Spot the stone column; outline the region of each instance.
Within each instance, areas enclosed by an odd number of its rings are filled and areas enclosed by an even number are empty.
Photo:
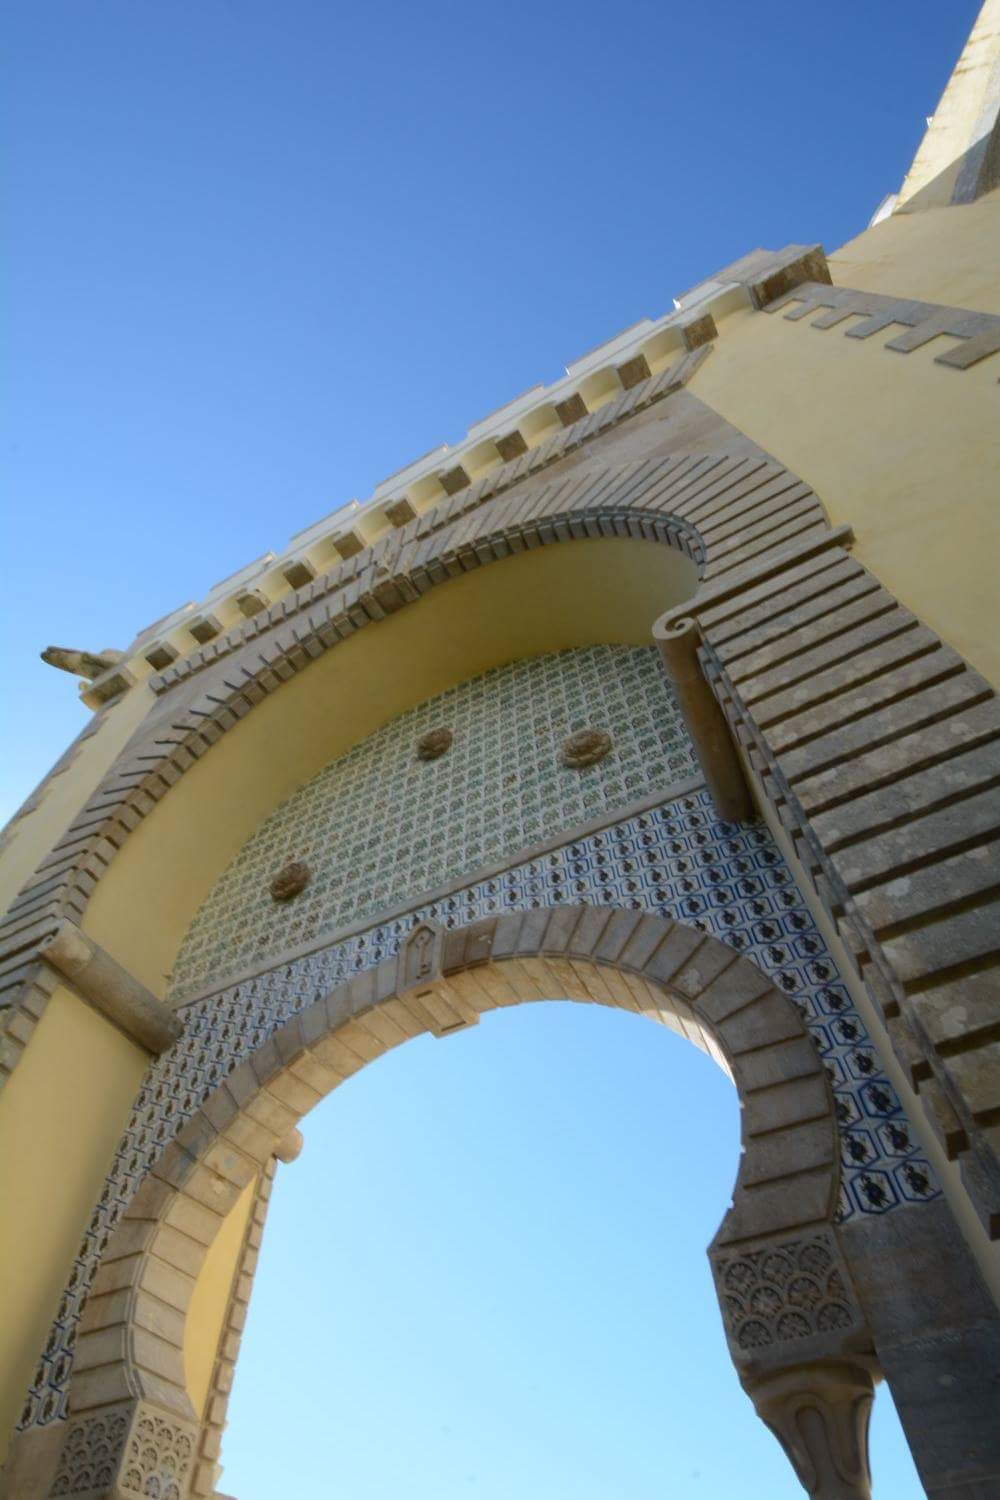
[[[744,1381],[758,1413],[779,1440],[808,1495],[817,1500],[870,1500],[871,1488],[868,1454],[868,1427],[873,1398],[873,1374],[862,1365],[848,1362],[819,1361],[787,1368],[754,1381]]]

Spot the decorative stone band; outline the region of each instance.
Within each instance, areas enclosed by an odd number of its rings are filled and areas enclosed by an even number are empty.
[[[147,1174],[107,1248],[80,1325],[70,1395],[71,1422],[59,1476],[83,1472],[77,1457],[91,1446],[88,1426],[131,1398],[137,1403],[113,1461],[116,1473],[126,1476],[136,1425],[154,1406],[163,1433],[148,1435],[144,1463],[158,1476],[177,1455],[175,1432],[190,1439],[203,1464],[216,1462],[218,1448],[200,1438],[186,1385],[183,1352],[185,1318],[199,1269],[238,1194],[266,1170],[301,1117],[341,1082],[386,1051],[423,1032],[445,1037],[497,1007],[559,996],[617,1007],[676,1027],[711,1051],[730,1073],[740,1094],[743,1151],[732,1201],[710,1251],[734,1358],[748,1381],[794,1364],[870,1358],[872,1346],[833,1227],[840,1169],[833,1097],[824,1067],[796,1007],[756,966],[713,937],[665,918],[615,909],[558,906],[495,917],[447,932],[422,923],[398,953],[299,1013],[271,1036],[210,1095]],[[113,1495],[117,1490],[63,1489],[51,1493]],[[766,1331],[753,1335],[752,1318]]]
[[[764,564],[792,540],[820,542],[830,532],[823,508],[810,488],[768,457],[687,453],[606,467],[580,468],[543,486],[513,493],[428,535],[400,543],[391,563],[371,563],[347,590],[255,640],[187,686],[187,701],[168,695],[148,717],[120,759],[11,906],[0,926],[0,1004],[11,1004],[0,1067],[10,1072],[22,1050],[28,1027],[15,1001],[28,964],[62,919],[80,920],[93,889],[125,839],[188,769],[260,701],[329,648],[451,578],[524,550],[577,538],[634,537],[677,547],[697,559],[705,576],[724,580],[755,559]]]
[[[1000,316],[807,281],[787,291],[764,307],[769,314],[785,309],[784,318],[797,321],[815,313],[810,326],[820,330],[830,329],[858,316],[863,321],[853,322],[844,330],[849,338],[864,339],[899,324],[910,330],[888,339],[885,349],[907,354],[944,335],[963,341],[936,354],[934,362],[962,371],[1000,351]]]
[[[789,245],[778,251],[755,250],[686,295],[680,308],[659,323],[660,333],[671,333],[686,353],[667,369],[653,373],[642,349],[618,362],[624,351],[592,364],[589,379],[602,372],[601,389],[614,389],[615,396],[591,412],[579,390],[561,400],[537,387],[539,405],[549,407],[563,428],[533,448],[518,426],[498,434],[490,420],[469,436],[470,449],[478,451],[476,468],[491,448],[498,464],[474,483],[462,454],[467,445],[436,453],[442,467],[420,465],[420,486],[438,483],[446,496],[485,500],[559,460],[569,452],[679,388],[690,378],[718,333],[713,312],[745,302],[756,308],[804,280],[829,281],[829,270],[821,246]],[[269,612],[264,626],[280,622],[355,575],[336,569],[325,574],[304,600],[292,595],[271,606],[264,588],[246,585],[251,576],[259,581],[260,567],[252,564],[235,576],[231,603],[248,618]],[[421,512],[427,515],[456,514],[447,505],[425,508],[412,493],[370,503],[392,527],[403,527]],[[220,619],[209,608],[186,618],[187,633],[201,644],[213,642],[227,651],[247,635],[239,629],[224,635]],[[317,578],[315,566],[300,554],[291,553],[277,563],[284,580],[298,591]],[[147,663],[165,674],[163,685],[178,678],[167,670],[179,655],[168,641],[147,638],[142,653]],[[339,533],[333,545],[344,560],[362,554],[361,567],[382,544],[370,549],[354,529]],[[104,673],[82,697],[93,706],[126,684]],[[640,343],[653,331],[650,324],[632,330]],[[522,424],[532,413],[517,401]],[[215,659],[211,653],[205,658],[191,657],[196,666]],[[190,669],[187,661],[178,668],[181,675]],[[244,581],[242,590],[235,590],[235,578]]]
[[[150,680],[154,691],[161,692],[241,646],[243,642],[309,608],[319,599],[348,587],[352,580],[393,552],[401,537],[423,536],[540,472],[635,414],[683,387],[706,356],[719,333],[712,315],[702,310],[716,293],[741,287],[751,306],[773,312],[794,297],[807,302],[792,318],[820,308],[828,309],[814,326],[827,327],[856,311],[865,322],[849,332],[860,338],[894,322],[915,328],[887,345],[904,353],[943,332],[967,340],[963,347],[938,356],[939,362],[963,369],[996,351],[998,318],[991,315],[831,286],[829,268],[821,246],[790,245],[779,251],[754,250],[687,294],[679,328],[687,351],[667,369],[652,375],[644,355],[629,359],[616,370],[622,393],[591,413],[578,395],[555,407],[563,427],[532,449],[517,430],[497,440],[496,449],[502,462],[472,483],[461,463],[437,476],[448,498],[417,516],[408,500],[386,505],[386,517],[400,530],[369,547],[357,542],[351,552],[341,548],[345,562],[316,578],[313,567],[293,560],[282,572],[297,591],[272,605],[260,590],[245,591],[233,601],[249,621],[224,633],[220,620],[209,614],[188,621],[189,633],[206,647],[178,661],[175,649],[160,641],[146,646],[145,657],[161,674]],[[130,685],[132,678],[119,664],[96,679],[83,698],[95,708]]]
[[[1000,1119],[1000,1044],[996,1039],[1000,951],[1000,903],[996,876],[1000,844],[1000,702],[988,683],[893,598],[863,566],[846,555],[832,533],[823,547],[791,548],[762,578],[736,579],[705,589],[683,611],[697,616],[703,637],[702,664],[776,814],[882,1015],[891,1041],[949,1155],[958,1157],[965,1183],[991,1235],[1000,1232],[1000,1173],[989,1136]]]

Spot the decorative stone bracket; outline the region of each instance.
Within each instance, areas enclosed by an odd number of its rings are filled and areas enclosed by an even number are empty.
[[[184,1027],[179,1018],[99,945],[86,935],[71,921],[65,920],[41,948],[39,956],[92,1005],[142,1047],[155,1054],[161,1053],[181,1036]]]

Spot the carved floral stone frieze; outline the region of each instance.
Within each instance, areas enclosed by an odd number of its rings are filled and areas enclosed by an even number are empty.
[[[117,1407],[70,1424],[51,1490],[52,1496],[76,1496],[110,1487],[122,1453],[128,1428],[128,1407]]]
[[[763,1349],[820,1334],[827,1334],[861,1325],[861,1315],[836,1241],[827,1230],[801,1238],[769,1244],[759,1248],[713,1258],[713,1269],[731,1345],[745,1357]]]
[[[167,1500],[184,1500],[195,1455],[195,1429],[141,1403],[110,1408],[71,1423],[50,1493],[54,1496],[87,1497],[109,1494],[114,1484],[118,1493]]]

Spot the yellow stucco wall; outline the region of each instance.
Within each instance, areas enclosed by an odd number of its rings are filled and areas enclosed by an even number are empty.
[[[6,1447],[68,1275],[149,1059],[145,1053],[70,991],[59,986],[50,999],[25,1054],[0,1096],[0,1285],[3,1289],[3,1357],[0,1361],[0,1456]]]
[[[858,289],[1000,314],[1000,188],[969,205],[931,208],[919,213],[898,213],[867,230],[828,257],[834,283]]]
[[[856,532],[856,554],[900,600],[960,651],[996,685],[1000,685],[1000,595],[995,578],[1000,545],[1000,359],[987,360],[963,373],[934,363],[933,354],[955,341],[945,339],[903,356],[883,348],[896,329],[861,340],[846,338],[843,324],[825,331],[773,314],[746,311],[727,319],[716,352],[698,371],[689,388],[816,488],[834,523],[851,522]],[[1000,311],[1000,193],[985,203],[893,219],[861,236],[831,260],[835,280],[852,286]]]
[[[203,1415],[209,1393],[213,1369],[246,1228],[253,1206],[258,1183],[254,1180],[247,1184],[227,1216],[209,1249],[193,1290],[184,1329],[184,1361],[187,1392],[195,1411]]]

